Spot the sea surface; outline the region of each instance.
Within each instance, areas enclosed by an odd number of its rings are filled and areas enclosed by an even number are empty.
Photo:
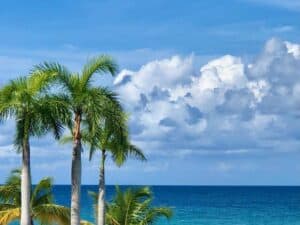
[[[174,211],[174,216],[170,221],[164,220],[157,221],[156,225],[253,225],[300,225],[300,187],[295,187],[255,186],[151,186],[154,196],[154,204],[157,206],[170,206]],[[93,214],[92,199],[88,194],[88,191],[97,191],[97,186],[82,186],[82,218],[94,222]],[[54,191],[56,202],[66,205],[70,204],[70,186],[55,186]],[[107,186],[107,200],[111,199],[114,193],[115,186]],[[125,188],[129,186],[121,186],[121,188]]]

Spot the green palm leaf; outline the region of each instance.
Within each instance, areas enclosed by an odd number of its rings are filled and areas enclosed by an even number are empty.
[[[44,178],[37,184],[32,192],[30,204],[31,208],[31,216],[32,220],[36,220],[40,222],[41,225],[53,225],[51,224],[68,225],[70,222],[70,211],[67,207],[55,204],[53,197],[52,188],[52,179],[48,177]],[[20,213],[21,203],[20,199],[21,195],[20,187],[21,183],[20,172],[19,170],[14,170],[9,177],[4,185],[0,186],[0,225],[6,225],[15,220],[20,220]]]
[[[116,63],[110,56],[106,55],[100,55],[102,56],[94,57],[87,62],[84,66],[83,68],[81,80],[82,88],[84,88],[88,86],[90,84],[91,78],[95,73],[108,73],[108,72],[113,75],[115,75],[118,69],[118,67]]]
[[[158,218],[163,217],[170,219],[172,216],[172,209],[165,207],[152,207],[152,201],[153,195],[151,191],[148,187],[139,188],[135,189],[127,189],[126,191],[122,191],[119,187],[116,187],[116,194],[112,202],[107,205],[107,209],[106,220],[108,225],[149,225],[154,223]]]
[[[42,224],[53,224],[66,225],[70,223],[70,212],[69,208],[63,206],[52,204],[42,204],[33,208],[33,219],[34,217],[36,221],[37,220]]]
[[[16,220],[19,220],[20,218],[21,211],[20,208],[11,208],[13,209],[9,209],[1,211],[0,212],[0,225],[6,225]]]
[[[53,202],[52,187],[52,179],[48,177],[47,178],[43,178],[35,187],[32,193],[31,202],[31,207],[40,206],[38,205],[47,204]]]
[[[86,130],[90,133],[87,138],[92,150],[96,148],[97,141],[96,134],[99,133],[98,128],[101,124],[103,119],[109,117],[115,117],[116,114],[114,109],[117,108],[121,108],[115,93],[103,87],[92,85],[92,79],[95,74],[109,73],[113,76],[117,70],[117,65],[111,57],[103,55],[102,56],[94,57],[85,64],[81,73],[73,73],[69,71],[63,66],[57,63],[48,63],[46,62],[36,66],[35,71],[36,74],[44,74],[45,77],[54,77],[59,87],[62,87],[67,96],[65,103],[70,111],[73,118],[65,119],[61,122],[65,122],[70,129],[70,133],[72,134],[73,146],[72,174],[72,200],[71,209],[73,217],[71,218],[71,222],[77,224],[79,223],[78,219],[80,213],[79,202],[81,168],[81,159],[82,143],[83,139],[82,130]],[[60,133],[60,123],[51,123],[56,136],[59,137]],[[53,122],[57,121],[55,116],[46,119]],[[20,126],[24,125],[26,121],[23,121]],[[116,108],[112,109],[112,105]]]

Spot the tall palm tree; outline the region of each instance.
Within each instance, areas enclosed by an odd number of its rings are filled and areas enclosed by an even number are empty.
[[[106,225],[150,225],[155,223],[160,217],[164,217],[168,219],[172,218],[172,210],[167,207],[152,207],[153,194],[148,187],[142,187],[135,189],[130,188],[124,191],[123,191],[118,187],[116,187],[116,194],[114,198],[111,202],[107,204],[107,211],[106,215],[107,221]]]
[[[22,154],[21,204],[21,225],[31,225],[30,212],[30,198],[31,181],[30,158],[30,137],[43,135],[52,129],[55,138],[59,138],[63,128],[64,118],[67,118],[68,112],[61,97],[54,95],[49,95],[48,92],[50,85],[54,78],[54,76],[45,76],[45,75],[35,71],[28,77],[21,77],[12,81],[0,90],[0,119],[3,120],[14,118],[16,125],[16,132],[14,142],[17,148]]]
[[[30,203],[30,219],[32,225],[34,220],[38,221],[41,224],[49,225],[51,224],[68,225],[70,220],[69,215],[69,210],[68,208],[54,203],[52,191],[52,182],[51,178],[44,178],[36,185],[32,193]],[[20,220],[21,206],[21,170],[13,170],[10,175],[5,184],[6,185],[0,186],[0,225],[6,225],[16,220]]]
[[[141,150],[130,142],[128,135],[128,131],[125,116],[123,112],[120,112],[119,121],[113,121],[108,118],[104,120],[102,126],[98,126],[98,132],[96,136],[96,143],[94,139],[95,146],[91,148],[90,155],[90,160],[94,154],[93,154],[97,148],[101,151],[101,160],[99,170],[99,179],[97,213],[97,225],[105,225],[105,164],[107,156],[110,153],[114,162],[117,166],[121,166],[126,160],[129,156],[133,156],[138,159],[144,161],[146,160],[146,158]]]
[[[92,158],[96,150],[100,150],[101,154],[101,157],[99,169],[99,176],[97,202],[97,211],[96,215],[97,221],[97,225],[105,225],[105,165],[108,153],[110,154],[114,163],[118,166],[121,166],[126,160],[130,155],[145,162],[146,158],[143,153],[139,148],[134,145],[130,143],[128,132],[127,122],[127,118],[125,114],[121,109],[110,104],[107,104],[106,107],[108,107],[114,111],[113,117],[106,117],[98,121],[94,132],[90,132],[90,130],[82,130],[82,141],[90,146],[90,161]],[[64,137],[62,140],[63,143],[72,141],[72,137]]]
[[[69,127],[72,134],[73,143],[71,175],[71,182],[72,186],[71,195],[71,225],[80,225],[80,199],[81,177],[81,163],[82,141],[82,136],[81,132],[82,126],[82,122],[85,121],[88,127],[87,129],[92,133],[94,133],[96,121],[99,121],[104,115],[113,115],[114,111],[104,106],[108,104],[113,104],[117,107],[121,108],[115,94],[107,89],[99,86],[92,86],[92,79],[97,72],[101,74],[105,73],[109,73],[114,76],[117,70],[117,65],[111,57],[103,55],[91,59],[85,64],[81,73],[72,73],[65,67],[56,63],[45,63],[36,67],[36,69],[43,73],[57,75],[58,80],[63,87],[68,97],[67,102],[73,113],[73,119]]]

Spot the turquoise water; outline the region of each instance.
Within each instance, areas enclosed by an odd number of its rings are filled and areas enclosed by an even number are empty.
[[[292,187],[234,186],[152,186],[155,197],[154,201],[155,205],[164,205],[172,207],[175,213],[173,219],[169,221],[163,220],[157,222],[157,225],[251,225],[300,225],[300,187]],[[88,196],[87,191],[97,191],[97,186],[82,186],[82,217],[87,220],[93,221],[92,199]],[[56,201],[62,204],[69,205],[70,186],[55,186],[54,190]],[[107,200],[111,199],[114,191],[114,186],[107,186]],[[122,188],[127,188],[123,185]]]

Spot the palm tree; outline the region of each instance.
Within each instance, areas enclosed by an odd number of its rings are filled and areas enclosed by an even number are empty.
[[[95,146],[91,148],[90,155],[90,159],[91,159],[95,150],[98,149],[101,151],[101,157],[99,179],[99,185],[97,211],[97,225],[105,225],[105,164],[107,156],[107,153],[110,153],[114,162],[119,166],[123,164],[129,156],[133,156],[140,160],[145,161],[146,159],[143,153],[139,148],[134,145],[130,143],[127,131],[126,121],[124,113],[120,112],[119,121],[113,121],[109,119],[105,119],[102,125],[98,127],[98,132],[94,141]]]
[[[155,223],[159,218],[164,217],[168,219],[172,218],[172,210],[167,207],[152,207],[153,194],[148,187],[142,187],[135,189],[128,188],[127,190],[123,191],[117,186],[115,196],[112,201],[106,205],[106,225],[150,225]],[[97,194],[92,192],[91,194],[96,201]]]
[[[92,158],[96,150],[101,150],[101,157],[99,169],[99,184],[98,188],[99,190],[97,198],[97,225],[105,225],[105,163],[107,158],[107,154],[111,155],[113,162],[120,166],[124,163],[129,156],[132,156],[140,160],[145,161],[146,159],[143,153],[139,148],[134,145],[130,143],[129,138],[127,124],[127,118],[124,112],[119,108],[113,105],[107,104],[107,106],[115,112],[113,118],[109,117],[103,118],[98,122],[94,133],[87,130],[82,130],[82,141],[90,146],[90,161]],[[72,141],[72,137],[64,137],[61,141],[64,143]]]
[[[48,92],[50,85],[54,78],[54,76],[46,76],[35,71],[28,77],[21,77],[12,81],[0,90],[0,119],[5,120],[11,118],[15,118],[16,128],[16,133],[14,142],[18,151],[22,153],[22,165],[21,188],[21,225],[31,225],[30,212],[30,198],[31,181],[30,158],[30,137],[38,137],[45,134],[50,130],[53,131],[55,138],[59,138],[63,128],[64,118],[67,118],[68,112],[60,96],[53,95],[49,95]]]
[[[69,208],[55,204],[53,199],[52,190],[52,182],[51,178],[44,178],[36,185],[32,193],[30,201],[30,220],[32,225],[34,220],[38,221],[40,225],[41,224],[49,225],[51,224],[68,225],[70,220],[69,215]],[[0,186],[0,225],[6,225],[16,220],[20,220],[21,206],[21,170],[13,170],[10,175],[5,184],[6,185]]]
[[[95,129],[95,125],[104,115],[113,115],[114,111],[104,106],[108,104],[112,104],[119,108],[121,108],[115,94],[107,89],[97,86],[92,86],[92,78],[97,73],[103,74],[104,73],[109,73],[114,76],[117,70],[117,65],[111,57],[103,55],[91,59],[85,64],[81,73],[73,73],[63,66],[56,63],[45,63],[36,67],[36,69],[43,73],[56,75],[60,84],[62,84],[64,89],[67,94],[68,98],[67,102],[73,113],[73,121],[69,124],[70,132],[72,133],[73,145],[72,157],[71,178],[72,189],[71,192],[71,225],[80,225],[80,199],[81,177],[81,163],[82,141],[82,136],[81,132],[82,128],[82,124],[83,120],[87,124],[89,132],[93,133]]]

